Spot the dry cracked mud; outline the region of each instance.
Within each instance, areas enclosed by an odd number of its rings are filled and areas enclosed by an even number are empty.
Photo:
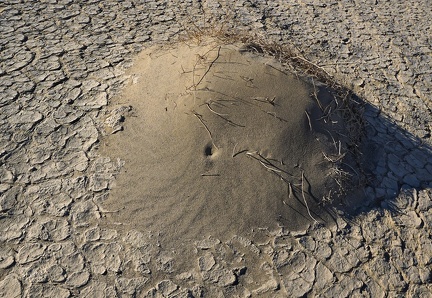
[[[432,264],[431,213],[432,204],[431,101],[430,9],[428,1],[331,1],[324,4],[311,0],[288,4],[282,1],[144,1],[99,1],[75,2],[68,0],[29,2],[11,0],[0,5],[0,293],[6,297],[311,297],[431,297]],[[115,186],[116,176],[126,164],[123,160],[101,154],[101,140],[113,132],[115,136],[126,132],[128,118],[134,117],[134,110],[126,103],[120,106],[110,105],[132,78],[126,76],[139,52],[157,44],[169,44],[208,24],[257,36],[261,40],[294,49],[296,55],[308,61],[354,93],[364,105],[364,151],[367,158],[363,165],[369,178],[361,202],[343,202],[351,208],[341,208],[333,226],[317,225],[312,219],[301,229],[261,229],[252,235],[233,234],[226,238],[207,236],[192,242],[193,257],[186,268],[178,252],[164,246],[162,234],[129,227],[128,221],[106,226],[103,222],[118,211],[104,205]],[[205,131],[198,119],[194,119],[205,136]]]

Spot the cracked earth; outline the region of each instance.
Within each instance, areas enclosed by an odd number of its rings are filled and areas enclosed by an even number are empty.
[[[0,291],[4,297],[312,297],[432,297],[432,137],[432,90],[431,12],[428,1],[329,1],[325,4],[312,0],[289,4],[284,1],[172,1],[81,1],[59,0],[33,2],[10,0],[0,4]],[[366,199],[349,217],[341,214],[333,228],[312,224],[302,231],[264,231],[253,240],[238,234],[226,242],[213,237],[195,242],[194,261],[187,266],[179,266],[178,254],[160,245],[158,234],[100,225],[109,210],[103,209],[100,203],[105,200],[123,162],[103,156],[98,152],[100,137],[119,130],[130,108],[108,106],[129,79],[125,74],[137,53],[153,44],[176,41],[183,32],[214,22],[246,32],[253,32],[267,40],[298,49],[307,59],[322,68],[338,82],[354,91],[366,104],[364,116],[367,150],[373,153],[365,165],[372,178],[365,189]]]

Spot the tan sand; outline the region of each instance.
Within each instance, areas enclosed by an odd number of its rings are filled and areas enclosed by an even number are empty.
[[[323,155],[339,154],[335,131],[342,123],[325,124],[321,108],[331,105],[331,96],[322,89],[317,98],[312,95],[317,92],[312,85],[293,75],[282,71],[283,67],[271,58],[241,50],[242,44],[226,45],[212,38],[198,44],[185,42],[166,48],[155,46],[142,52],[130,70],[131,82],[114,103],[133,106],[133,115],[125,120],[125,130],[104,139],[101,146],[102,154],[125,160],[125,165],[103,206],[110,210],[121,210],[107,215],[107,221],[124,223],[128,230],[133,228],[160,234],[163,246],[178,246],[211,235],[225,240],[235,234],[247,235],[260,228],[273,229],[281,225],[294,230],[303,228],[314,221],[328,222],[330,217],[319,204],[331,192],[337,191],[332,174],[333,165]]]

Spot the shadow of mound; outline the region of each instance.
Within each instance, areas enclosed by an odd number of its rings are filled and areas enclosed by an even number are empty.
[[[422,140],[399,126],[389,117],[376,107],[368,103],[364,103],[363,119],[364,123],[364,135],[359,150],[361,154],[360,159],[364,173],[367,179],[365,186],[361,188],[359,193],[349,195],[344,199],[342,210],[347,218],[353,219],[361,213],[377,208],[381,208],[394,212],[398,210],[395,201],[401,192],[412,190],[420,190],[432,187],[432,147]]]
[[[128,222],[133,228],[159,233],[166,247],[176,247],[208,235],[227,239],[234,235],[247,235],[261,229],[273,230],[282,227],[292,231],[308,229],[312,223],[332,225],[342,213],[348,218],[381,205],[391,209],[391,203],[383,204],[396,198],[401,188],[418,188],[431,186],[432,157],[431,148],[396,125],[376,108],[353,95],[351,91],[336,84],[328,74],[303,58],[291,55],[288,51],[269,45],[267,50],[243,43],[223,42],[217,39],[196,42],[185,42],[166,47],[154,46],[140,53],[129,73],[133,79],[117,101],[133,108],[135,117],[128,118],[123,131],[103,140],[102,153],[125,162],[108,197],[101,205],[106,210],[112,209],[120,211],[106,216],[108,224]],[[289,63],[305,70],[305,76],[296,72],[290,73]]]

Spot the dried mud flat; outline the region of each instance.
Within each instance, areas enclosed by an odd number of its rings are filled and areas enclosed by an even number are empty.
[[[30,4],[12,1],[1,6],[0,101],[0,293],[6,297],[282,297],[323,296],[392,297],[397,296],[430,297],[432,250],[431,227],[432,188],[431,117],[431,62],[429,13],[427,0],[411,5],[395,1],[389,3],[361,1],[321,4],[309,0],[295,5],[239,1],[234,6],[216,1],[127,2],[95,1],[80,4],[64,1]],[[252,235],[232,234],[227,237],[204,237],[192,242],[191,258],[185,263],[178,251],[166,246],[160,233],[129,227],[134,218],[113,225],[105,222],[118,212],[105,203],[121,178],[114,178],[125,166],[124,161],[103,154],[102,141],[126,133],[128,122],[135,115],[126,102],[119,106],[112,105],[127,83],[136,79],[126,74],[138,52],[155,44],[171,42],[198,26],[209,22],[235,28],[244,32],[252,31],[266,40],[297,49],[298,54],[356,93],[365,106],[364,159],[364,168],[369,178],[362,201],[354,204],[349,213],[339,214],[334,225],[316,225],[312,219],[301,229],[261,229]],[[203,139],[209,137],[196,115],[195,120]],[[204,107],[207,112],[224,114],[211,105]],[[204,16],[191,20],[190,15]]]

